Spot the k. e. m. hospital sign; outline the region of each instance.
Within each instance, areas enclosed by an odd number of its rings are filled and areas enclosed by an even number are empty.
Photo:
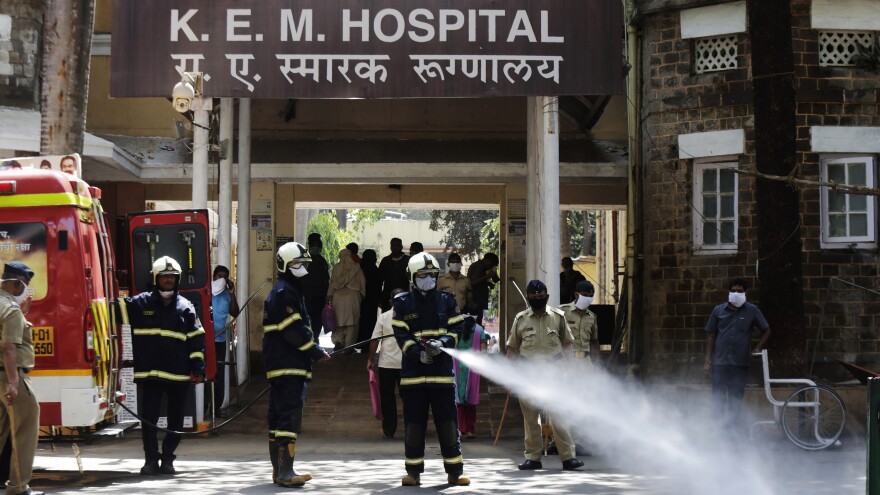
[[[114,0],[111,55],[111,97],[167,97],[183,72],[203,72],[205,96],[268,98],[378,98],[570,95],[621,93],[623,82],[621,1],[611,0]]]

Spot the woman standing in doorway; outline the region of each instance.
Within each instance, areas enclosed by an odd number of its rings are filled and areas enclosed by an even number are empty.
[[[333,305],[337,326],[332,336],[335,351],[356,343],[360,316],[361,302],[365,294],[365,277],[359,265],[354,262],[351,251],[342,248],[339,253],[339,262],[334,266],[327,295],[327,301]],[[346,352],[354,354],[354,348]]]

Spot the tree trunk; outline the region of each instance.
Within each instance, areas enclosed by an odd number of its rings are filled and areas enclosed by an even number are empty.
[[[43,35],[43,60],[41,98],[41,152],[45,154],[57,154],[82,153],[83,149],[88,93],[90,54],[94,20],[94,0],[48,0]]]
[[[559,223],[560,227],[560,259],[566,257],[572,257],[571,240],[571,234],[569,230],[567,218],[568,212],[560,210],[560,219]]]
[[[793,373],[807,363],[803,311],[802,268],[799,193],[785,183],[756,178],[758,269],[761,307],[773,331],[770,342],[775,369]],[[786,176],[796,167],[796,107],[790,0],[747,0],[754,91],[755,139],[756,167],[759,172]]]
[[[593,253],[594,237],[590,222],[590,214],[589,210],[584,210],[580,213],[582,214],[583,224],[582,252],[582,256],[587,256]],[[598,249],[595,252],[598,256]]]

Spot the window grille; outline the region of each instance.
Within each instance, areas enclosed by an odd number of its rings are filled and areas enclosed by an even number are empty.
[[[866,195],[850,194],[824,186],[821,190],[822,226],[822,243],[824,248],[872,247],[876,241],[875,234],[875,197]],[[821,180],[854,186],[874,187],[875,170],[873,157],[849,157],[837,159],[826,159],[821,162]]]
[[[737,248],[738,212],[738,182],[735,170],[737,163],[694,163],[694,231],[694,244],[696,249],[705,253],[735,252]]]
[[[703,73],[727,70],[737,68],[737,35],[731,35],[729,36],[702,38],[695,40],[695,72],[699,74]]]
[[[836,31],[820,31],[819,36],[819,54],[820,66],[854,66],[853,57],[859,53],[860,47],[870,49],[874,42],[874,35],[872,32]]]

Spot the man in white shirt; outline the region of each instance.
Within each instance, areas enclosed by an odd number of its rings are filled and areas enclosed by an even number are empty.
[[[397,402],[396,393],[399,393],[399,388],[402,353],[396,341],[392,327],[393,309],[389,309],[379,315],[371,338],[375,339],[371,343],[368,355],[367,368],[375,371],[379,384],[383,435],[384,439],[393,439],[396,432],[398,422],[397,415]],[[391,294],[392,301],[396,296],[406,292],[396,287]],[[379,350],[378,366],[374,367],[374,356]]]

